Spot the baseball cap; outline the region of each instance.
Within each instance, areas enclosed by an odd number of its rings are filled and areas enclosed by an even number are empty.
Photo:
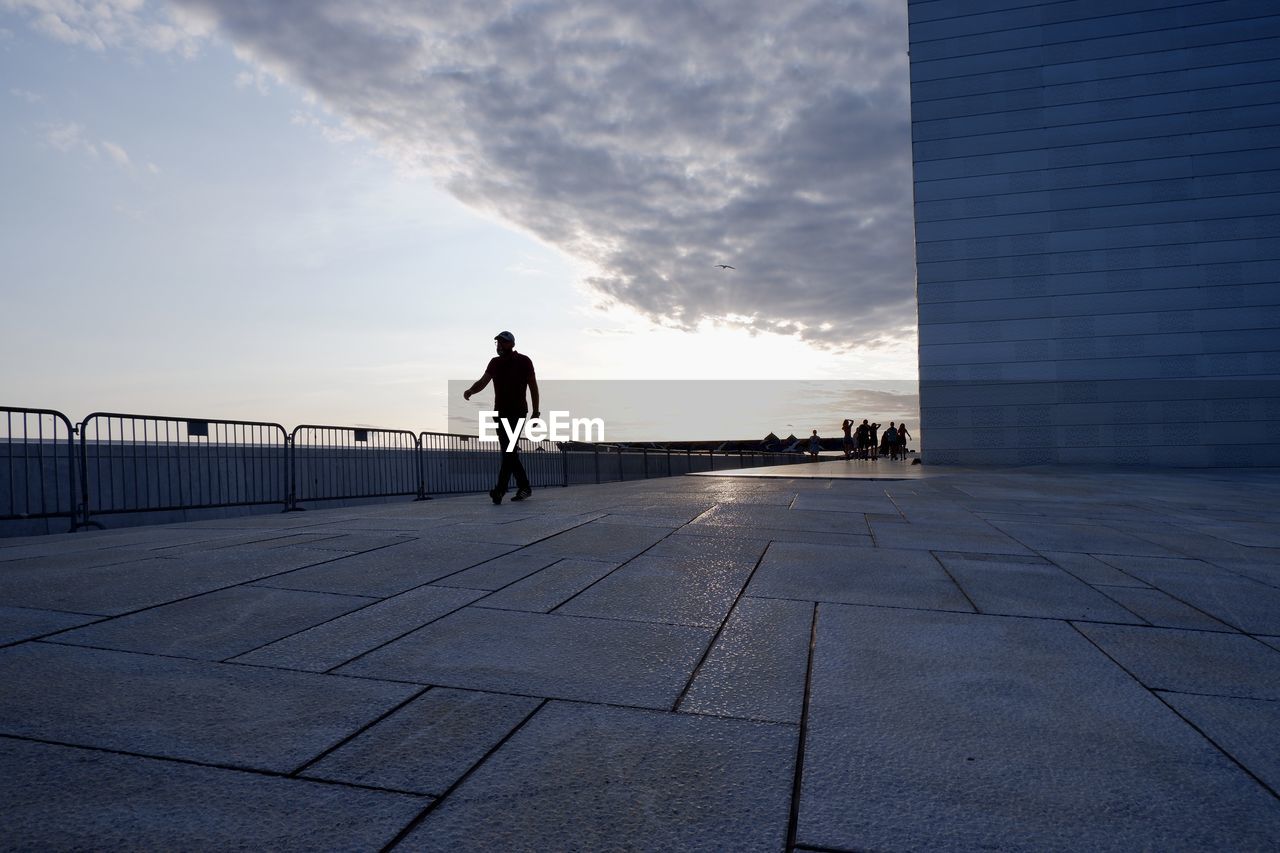
[[[495,341],[500,340],[506,341],[514,345],[515,341],[514,335],[508,331],[500,331],[494,338]]]

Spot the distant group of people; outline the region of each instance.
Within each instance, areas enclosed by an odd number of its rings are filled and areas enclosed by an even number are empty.
[[[905,423],[898,424],[892,421],[882,434],[880,432],[882,425],[865,419],[859,424],[847,417],[842,423],[841,428],[843,432],[843,449],[846,460],[855,459],[874,460],[883,454],[893,460],[905,459],[908,452],[908,444],[911,437]],[[816,457],[819,448],[820,440],[815,429],[810,440],[810,454]]]
[[[881,435],[882,425],[865,419],[858,425],[854,420],[846,418],[842,423],[843,439],[843,449],[846,461],[853,459],[876,460],[882,455],[894,460],[906,458],[911,435],[904,423],[891,422]],[[821,438],[815,428],[810,436],[808,453],[816,459],[821,449]]]

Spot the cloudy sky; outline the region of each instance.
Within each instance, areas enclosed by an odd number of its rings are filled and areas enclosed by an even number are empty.
[[[4,404],[61,408],[74,418],[98,410],[442,429],[448,380],[478,376],[497,330],[511,328],[544,377],[564,379],[910,379],[916,374],[905,5],[901,0],[490,2],[275,0],[0,0],[0,252],[6,309],[0,317]]]

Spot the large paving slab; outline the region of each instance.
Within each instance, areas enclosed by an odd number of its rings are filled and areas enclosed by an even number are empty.
[[[820,605],[797,836],[801,844],[838,849],[1268,849],[1280,843],[1280,803],[1159,701],[1063,622]]]
[[[593,560],[564,558],[485,597],[479,604],[484,607],[546,613],[556,608],[618,568],[618,564]]]
[[[847,489],[819,493],[809,492],[797,495],[789,508],[798,511],[830,511],[846,513],[879,514],[898,514],[898,510],[893,500],[881,489],[868,493],[862,493]]]
[[[738,561],[717,559],[715,555],[696,557],[667,557],[645,554],[630,561],[560,606],[556,612],[565,614],[717,628],[722,623],[750,574],[752,567]]]
[[[509,521],[462,521],[448,529],[448,535],[466,538],[478,542],[499,543],[523,546],[573,529],[603,516],[602,512],[593,512],[586,514],[558,515],[547,517],[536,514]],[[683,523],[677,520],[672,526]]]
[[[514,546],[440,540],[435,541],[417,540],[354,555],[274,576],[268,582],[275,587],[364,596],[387,597],[447,577],[512,550]]]
[[[364,606],[357,610],[298,632],[234,658],[233,662],[318,672],[325,672],[409,633],[472,602],[484,594],[480,591],[427,586]]]
[[[1117,602],[1058,567],[1040,558],[1019,558],[1002,555],[971,555],[940,551],[936,557],[981,613],[1133,623],[1141,624],[1143,620]]]
[[[1110,598],[1146,622],[1154,626],[1214,631],[1231,631],[1231,627],[1200,610],[1157,589],[1128,587],[1101,587],[1102,591]]]
[[[52,571],[47,568],[0,570],[0,604],[91,614],[116,615],[267,577],[285,571],[332,559],[336,555],[320,555],[295,549],[249,550],[236,548],[165,557],[159,557],[95,567]]]
[[[304,770],[304,777],[441,796],[486,754],[540,706],[541,699],[435,687]]]
[[[547,554],[563,557],[573,557],[614,562],[622,562],[637,556],[669,535],[675,527],[612,523],[605,521],[594,521],[573,528],[528,546],[527,553],[542,555]]]
[[[1122,571],[1099,557],[1085,553],[1044,551],[1041,555],[1052,562],[1086,583],[1096,586],[1128,587],[1141,588],[1149,586],[1146,582]]]
[[[768,541],[761,541],[733,536],[713,536],[709,534],[696,536],[673,535],[662,540],[646,552],[646,556],[692,558],[702,558],[712,554],[718,561],[731,561],[753,568],[758,562],[768,546]]]
[[[1205,571],[1148,568],[1129,566],[1125,570],[1136,575],[1154,587],[1224,623],[1246,632],[1268,634],[1280,633],[1280,589],[1250,578],[1242,577],[1211,566]]]
[[[870,525],[877,547],[891,549],[945,550],[994,554],[1029,555],[1033,552],[1024,545],[983,521],[976,521],[961,524],[955,523],[915,522],[905,523],[875,521]]]
[[[1181,556],[1171,550],[1139,536],[1104,526],[1084,523],[1074,524],[1047,522],[1018,522],[996,521],[991,524],[1027,547],[1039,551],[1057,551],[1099,554],[1164,556]]]
[[[46,635],[95,621],[101,617],[18,607],[0,607],[0,646]]]
[[[278,672],[224,664],[32,642],[0,651],[0,734],[155,756],[287,773],[358,730],[419,690],[414,686],[300,673]]]
[[[875,546],[872,537],[868,534],[822,532],[763,527],[727,527],[708,525],[687,525],[673,533],[671,539],[702,537],[719,540],[729,535],[744,541],[754,541],[761,546],[771,542],[816,543],[870,548]]]
[[[0,738],[0,802],[4,802],[3,848],[10,850],[217,850],[249,849],[289,851],[338,850],[379,850],[430,803],[429,798],[273,777],[257,773],[115,754],[102,751]]]
[[[56,640],[61,643],[211,660],[223,660],[368,605],[370,600],[365,598],[247,586],[239,586],[144,610],[59,634]]]
[[[1112,625],[1080,624],[1078,629],[1150,689],[1276,700],[1280,700],[1280,652],[1250,637],[1235,634]]]
[[[552,702],[543,708],[418,826],[400,846],[414,851],[571,850],[776,851],[785,847],[797,729],[792,726],[631,709]]]
[[[1166,692],[1160,694],[1161,698],[1202,731],[1228,754],[1240,763],[1274,791],[1280,791],[1280,736],[1280,702],[1248,699],[1183,694]]]
[[[858,511],[794,511],[789,508],[779,508],[764,506],[727,504],[714,507],[696,518],[690,525],[695,528],[703,526],[725,528],[725,532],[732,532],[735,528],[783,530],[840,534],[865,535],[869,533],[863,513]],[[887,504],[885,509],[892,509],[891,505]]]
[[[819,544],[773,543],[766,553],[747,588],[747,595],[759,597],[966,611],[972,611],[973,607],[933,555],[926,551],[852,548]]]
[[[497,590],[530,576],[564,558],[549,554],[529,554],[522,551],[514,551],[493,558],[467,569],[452,573],[431,583],[434,585],[483,590]]]
[[[579,617],[494,610],[471,607],[450,615],[336,670],[340,673],[463,688],[657,708],[671,708],[712,636],[709,629]]]
[[[678,707],[679,711],[799,724],[801,719],[814,605],[806,602],[743,597],[733,611]]]

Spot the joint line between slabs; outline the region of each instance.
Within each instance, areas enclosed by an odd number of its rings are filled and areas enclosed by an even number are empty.
[[[1248,776],[1275,799],[1280,801],[1280,793],[1266,782],[1215,740],[1197,724],[1183,714],[1175,707],[1165,700],[1159,692],[1153,690],[1149,690],[1155,697],[1159,701],[1167,707],[1184,722],[1229,760],[1238,767]]]
[[[637,554],[629,558],[602,576],[559,603],[546,613],[554,613],[596,585],[607,579],[633,561],[644,555],[658,545],[670,538],[680,528],[676,527]]]
[[[511,739],[551,700],[545,698],[532,710],[509,732],[491,748],[437,798],[430,803],[404,827],[381,849],[380,853],[386,853],[394,848],[419,826],[432,812],[469,778],[495,753]]]
[[[125,612],[111,615],[91,624],[96,625],[112,620],[134,615],[167,606],[193,600],[203,596],[243,587],[251,587],[262,581],[276,578],[297,571],[331,563],[349,557],[360,556],[404,543],[397,542],[316,562],[302,566],[292,568],[244,581],[198,592]],[[89,625],[81,625],[63,629],[44,635],[41,640],[58,634],[71,632]],[[304,590],[291,590],[301,592],[309,592]],[[262,587],[272,589],[275,587]]]
[[[159,762],[267,777],[304,783],[311,783],[410,796],[422,798],[431,796],[416,792],[352,782],[314,777],[294,777],[282,771],[244,765],[229,764],[175,756],[139,752],[104,746],[58,740],[48,738],[0,732],[0,740],[9,740],[100,753],[128,759]]]
[[[765,547],[739,591],[725,617],[711,638],[706,648],[694,668],[672,707],[672,711],[676,712],[684,701],[693,684],[722,634],[729,621],[737,610],[740,602],[769,549],[773,543],[769,540]]]
[[[310,759],[304,762],[286,775],[295,778],[304,772],[303,771],[317,763],[370,729],[385,720],[425,694],[433,688],[429,686],[413,693],[403,701],[395,705],[382,714],[345,736]]]
[[[817,635],[819,606],[814,602],[805,679],[804,693],[796,753],[792,797],[789,815],[786,847],[789,851],[795,848],[797,840],[803,770],[810,706],[814,659]]]
[[[959,590],[975,613],[983,613],[956,578],[932,549],[927,552],[931,556],[953,584]]]
[[[1074,624],[1068,621],[1069,626],[1074,630],[1123,672],[1130,676],[1138,686],[1171,711],[1209,744],[1274,798],[1280,800],[1280,793],[1265,782],[1214,740],[1197,725],[1178,711],[1175,707],[1165,700],[1158,690],[1147,687],[1138,677]]]
[[[387,646],[425,627],[472,606],[485,599],[529,578],[550,567],[569,558],[561,557],[555,559],[552,563],[532,571],[496,589],[487,591],[473,590],[484,594],[447,612],[414,627],[351,658],[324,670],[323,674],[336,674],[335,670],[350,664],[371,653]],[[456,571],[448,575],[420,585],[391,597],[394,598],[400,595],[435,585],[441,580],[482,565],[510,554],[517,553],[520,549],[516,549]],[[438,587],[442,589],[459,589],[454,587]],[[227,662],[238,663],[233,658]],[[496,608],[482,608],[486,609],[498,609]],[[272,645],[268,642],[267,646]]]

